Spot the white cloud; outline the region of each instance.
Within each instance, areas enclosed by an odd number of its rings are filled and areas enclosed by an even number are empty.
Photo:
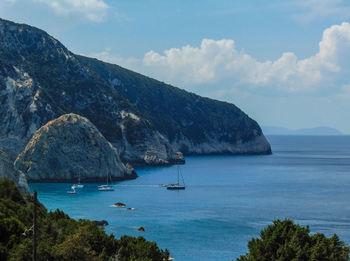
[[[322,39],[319,45],[319,51],[313,56],[303,59],[298,59],[294,53],[288,52],[282,54],[280,58],[274,61],[267,61],[261,62],[243,51],[237,50],[234,40],[226,39],[217,41],[209,39],[203,39],[200,47],[193,47],[188,45],[181,48],[172,48],[166,51],[162,54],[152,51],[146,53],[143,59],[143,64],[144,70],[150,73],[151,75],[174,84],[189,85],[194,85],[210,83],[217,83],[223,81],[231,81],[234,85],[263,86],[268,86],[291,92],[304,91],[310,91],[323,86],[331,86],[336,84],[349,74],[350,62],[350,24],[345,22],[340,25],[334,25],[324,31]]]
[[[107,13],[108,5],[102,0],[32,0],[37,3],[41,3],[46,5],[53,9],[56,13],[60,15],[81,14],[91,21],[98,22],[103,21],[103,20]]]

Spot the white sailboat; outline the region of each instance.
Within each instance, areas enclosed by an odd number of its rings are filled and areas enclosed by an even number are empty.
[[[108,173],[107,176],[106,184],[98,186],[98,190],[101,191],[114,191],[114,188],[112,184],[112,179],[110,175]],[[110,185],[109,183],[109,179],[111,183]]]
[[[166,188],[169,190],[184,190],[185,188],[185,184],[184,179],[180,170],[180,168],[181,167],[177,166],[177,183],[167,185]],[[180,176],[181,174],[182,182],[183,183],[181,186],[180,181]]]
[[[78,184],[74,184],[72,185],[72,189],[79,188],[84,188],[84,185],[80,183],[80,173],[79,171],[78,180]]]

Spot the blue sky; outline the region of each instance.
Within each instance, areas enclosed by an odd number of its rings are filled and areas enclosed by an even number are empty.
[[[262,125],[270,125],[297,128],[324,126],[334,127],[350,135],[350,70],[350,0],[286,0],[282,1],[242,0],[229,1],[223,0],[179,0],[175,1],[157,0],[0,0],[0,14],[2,18],[33,25],[45,30],[59,40],[73,52],[95,57],[110,62],[115,63],[201,95],[234,103]]]

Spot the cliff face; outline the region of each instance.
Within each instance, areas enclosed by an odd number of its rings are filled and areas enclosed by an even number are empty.
[[[38,130],[31,139],[23,152],[18,157],[15,162],[15,167],[27,175],[29,181],[78,181],[79,174],[81,181],[105,181],[108,175],[117,180],[135,178],[136,174],[131,167],[126,167],[120,160],[117,150],[103,136],[89,120],[76,114],[66,114],[55,120],[49,122]]]
[[[175,150],[178,150],[186,154],[218,154],[222,153],[241,154],[267,154],[271,153],[270,145],[264,136],[260,127],[255,121],[250,118],[235,105],[202,97],[133,72],[118,66],[102,62],[98,60],[81,56],[77,56],[80,62],[92,70],[108,83],[121,95],[133,104],[156,128],[161,133],[169,140]]]
[[[17,153],[21,152],[37,130],[46,123],[68,113],[75,113],[88,118],[117,150],[123,162],[141,165],[164,165],[184,162],[181,152],[188,154],[240,153],[265,154],[271,152],[270,146],[257,123],[234,105],[201,97],[111,64],[73,54],[58,41],[43,31],[33,27],[0,20],[0,146]]]
[[[178,155],[172,148],[167,139],[157,131],[151,123],[126,99],[121,96],[113,88],[87,67],[81,64],[79,60],[58,41],[43,31],[30,26],[17,24],[0,19],[0,100],[1,104],[0,113],[0,145],[13,151],[20,152],[36,130],[48,122],[64,114],[73,112],[86,117],[96,126],[109,141],[116,145],[123,159],[128,162],[146,164],[165,164],[183,162],[183,157]],[[132,132],[136,138],[127,135]]]
[[[4,177],[10,179],[15,183],[22,193],[29,194],[30,190],[25,176],[22,172],[15,169],[14,166],[13,161],[14,163],[14,158],[8,153],[1,149],[0,150],[0,178]]]

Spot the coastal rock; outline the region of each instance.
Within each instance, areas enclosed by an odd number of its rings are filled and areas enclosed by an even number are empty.
[[[125,207],[126,205],[124,203],[118,202],[113,205],[116,207]]]
[[[105,181],[108,175],[114,180],[119,180],[135,178],[136,174],[134,170],[125,166],[120,160],[117,150],[104,137],[92,123],[87,118],[74,114],[66,114],[46,124],[37,131],[27,145],[25,149],[17,158],[15,162],[15,167],[26,175],[29,181],[40,182],[58,182],[77,181],[79,176],[82,181]]]
[[[109,223],[105,220],[98,221],[96,220],[91,221],[97,226],[99,226],[103,227],[109,225]]]
[[[25,194],[29,194],[30,192],[29,185],[28,187],[27,181],[24,174],[20,171],[16,170],[13,165],[14,159],[10,154],[1,149],[0,150],[0,178],[7,178],[12,180],[17,185],[21,192]]]
[[[180,139],[175,140],[172,144],[174,148],[179,150],[183,150],[187,152],[187,154],[198,155],[209,154],[207,155],[214,154],[267,154],[271,153],[271,149],[270,145],[266,139],[264,135],[260,134],[248,140],[244,141],[240,139],[234,142],[224,141],[219,138],[215,137],[208,137],[206,141],[199,144],[195,144],[187,138],[183,137]]]
[[[141,226],[141,227],[138,228],[138,231],[143,232],[145,232],[145,228]]]

